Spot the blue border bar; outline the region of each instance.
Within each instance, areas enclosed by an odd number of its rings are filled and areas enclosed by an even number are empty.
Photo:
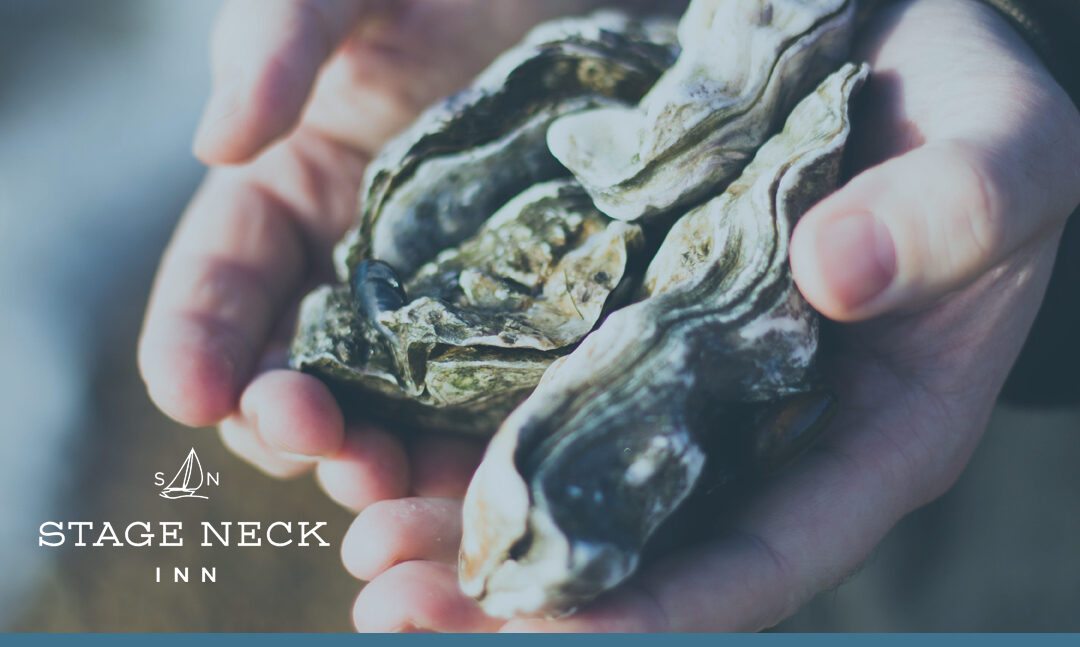
[[[258,645],[290,643],[348,644],[356,646],[356,641],[429,641],[433,643],[471,645],[490,641],[535,643],[539,641],[549,642],[553,640],[608,645],[663,640],[665,644],[722,645],[737,643],[818,645],[832,647],[839,645],[876,645],[880,646],[953,644],[962,645],[1080,645],[1080,634],[802,634],[764,633],[760,634],[680,634],[661,637],[646,634],[568,635],[446,635],[424,634],[379,635],[333,634],[8,634],[3,639],[5,644],[30,644],[73,643],[96,646],[131,645],[146,646],[149,639],[155,645],[207,644],[243,644]]]

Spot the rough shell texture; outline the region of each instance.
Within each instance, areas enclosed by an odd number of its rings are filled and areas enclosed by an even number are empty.
[[[300,317],[301,329],[293,349],[294,365],[390,399],[390,411],[400,417],[434,428],[488,434],[535,385],[548,365],[569,347],[580,341],[596,325],[613,291],[621,284],[630,256],[642,247],[640,227],[611,220],[596,211],[585,192],[571,180],[557,180],[534,186],[502,207],[474,236],[420,268],[403,287],[409,302],[378,313],[373,320],[359,313],[349,288],[324,286],[304,300]]]
[[[636,567],[644,543],[692,490],[706,464],[705,439],[718,434],[730,438],[730,455],[709,456],[732,472],[771,455],[745,426],[747,403],[767,408],[817,390],[812,364],[817,350],[816,315],[793,286],[787,261],[788,238],[795,221],[807,208],[835,188],[840,158],[849,130],[849,99],[868,73],[865,68],[848,65],[830,76],[793,110],[782,132],[765,143],[739,178],[723,194],[686,214],[674,225],[648,269],[640,301],[616,311],[572,353],[552,365],[533,394],[511,414],[494,437],[466,495],[461,567],[462,589],[479,600],[488,613],[503,616],[564,613],[624,580]]]
[[[640,227],[614,222],[596,210],[588,196],[546,149],[546,130],[553,120],[569,111],[635,103],[675,59],[674,21],[663,18],[640,20],[612,11],[549,23],[536,28],[521,45],[505,53],[468,88],[424,113],[413,126],[392,141],[368,167],[359,225],[334,250],[339,285],[319,287],[304,300],[291,353],[291,366],[318,375],[335,387],[344,406],[380,416],[393,423],[490,435],[513,407],[531,391],[548,365],[576,345],[596,324],[605,310],[623,303],[630,293],[627,275],[643,245]]]
[[[407,276],[441,250],[457,245],[503,204],[529,186],[568,174],[548,150],[544,140],[551,121],[564,114],[600,105],[635,104],[674,60],[677,51],[670,19],[636,20],[618,12],[604,11],[588,17],[559,20],[536,27],[521,44],[500,56],[470,87],[424,113],[409,129],[393,140],[369,165],[360,224],[337,249],[338,277],[344,281],[360,259],[371,257],[386,261]]]
[[[556,121],[548,133],[549,149],[585,186],[602,212],[625,221],[664,213],[716,194],[740,171],[761,144],[781,124],[793,105],[845,60],[849,51],[854,8],[854,0],[714,0],[693,2],[678,26],[678,36],[684,51],[674,66],[669,69],[636,107],[612,106],[571,114]]]
[[[671,21],[639,21],[611,12],[541,26],[519,47],[502,56],[473,86],[429,111],[372,162],[362,194],[360,222],[334,253],[339,284],[318,288],[302,304],[292,366],[319,375],[339,390],[339,402],[397,424],[495,435],[466,496],[460,576],[463,588],[494,615],[563,614],[626,579],[637,567],[644,546],[702,479],[703,469],[730,478],[783,464],[818,434],[832,402],[816,374],[817,317],[794,288],[787,263],[788,236],[797,217],[834,187],[848,126],[848,103],[867,70],[845,65],[853,23],[854,0],[693,0],[678,28],[680,54]]]

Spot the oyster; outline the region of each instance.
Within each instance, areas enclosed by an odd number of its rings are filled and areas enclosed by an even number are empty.
[[[613,291],[621,283],[630,257],[643,246],[640,226],[612,221],[596,210],[580,186],[566,178],[531,187],[495,213],[474,236],[420,268],[403,286],[389,264],[367,261],[359,264],[351,286],[324,286],[306,297],[301,306],[300,331],[292,351],[295,366],[391,399],[381,407],[387,414],[432,428],[490,435],[512,407],[525,397],[561,350],[577,343],[596,325]]]
[[[610,106],[571,114],[556,121],[548,132],[549,149],[583,183],[601,211],[617,219],[635,220],[691,205],[717,193],[737,174],[767,137],[775,132],[795,103],[848,58],[855,6],[853,0],[701,0],[692,2],[677,31],[684,52],[636,107]]]
[[[588,17],[554,21],[535,28],[520,45],[502,55],[465,90],[425,112],[410,128],[392,140],[369,166],[359,227],[338,247],[337,266],[342,281],[363,258],[374,257],[385,261],[407,276],[443,249],[456,245],[474,232],[496,209],[532,184],[569,175],[548,150],[545,140],[549,124],[559,116],[591,107],[635,104],[674,60],[677,52],[671,19],[635,20],[620,12],[604,11]]]
[[[291,352],[291,366],[320,376],[341,391],[341,400],[383,415],[390,419],[432,428],[490,435],[511,409],[531,391],[549,364],[579,342],[598,322],[602,313],[630,295],[621,285],[644,247],[639,226],[613,221],[596,210],[588,196],[548,152],[545,137],[550,122],[569,111],[638,101],[675,57],[672,20],[638,21],[616,12],[602,12],[589,18],[558,21],[536,28],[521,46],[504,54],[469,88],[425,113],[410,129],[392,142],[369,167],[360,224],[335,251],[339,285],[320,287],[304,299]]]
[[[644,546],[710,470],[724,479],[780,467],[818,436],[834,402],[816,374],[817,315],[794,288],[787,262],[790,231],[802,213],[836,186],[839,159],[849,132],[849,99],[868,74],[864,66],[845,65],[855,12],[853,0],[693,0],[676,31],[668,19],[635,20],[614,11],[543,25],[480,76],[472,87],[428,111],[369,166],[359,223],[334,252],[339,283],[318,288],[303,301],[291,365],[320,376],[337,389],[341,403],[393,421],[452,431],[495,434],[466,495],[460,574],[462,587],[492,615],[563,614],[624,580],[636,569]]]
[[[492,440],[466,495],[460,571],[462,590],[478,599],[487,613],[500,616],[565,613],[624,580],[634,571],[646,541],[693,489],[709,459],[720,473],[775,467],[800,451],[822,428],[832,402],[813,373],[817,344],[817,316],[794,287],[787,259],[789,235],[799,215],[835,188],[841,155],[848,135],[850,98],[868,74],[867,68],[846,64],[793,109],[782,132],[769,140],[727,191],[678,219],[649,266],[638,302],[615,311],[569,355],[553,363],[532,395],[509,416]],[[720,446],[706,458],[706,444]]]

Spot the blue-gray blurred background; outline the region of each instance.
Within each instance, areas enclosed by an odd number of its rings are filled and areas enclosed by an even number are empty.
[[[189,153],[189,141],[208,87],[207,37],[218,4],[215,0],[0,0],[0,412],[0,629],[45,631],[347,631],[350,604],[359,587],[339,566],[337,546],[350,518],[324,498],[309,478],[275,482],[226,454],[212,431],[183,429],[157,412],[146,398],[135,365],[135,339],[154,267],[172,227],[204,171]],[[799,631],[1080,631],[1080,414],[1076,410],[1028,411],[999,408],[971,465],[951,493],[900,523],[862,571],[780,627]],[[333,548],[320,550],[48,549],[37,546],[38,525],[47,520],[109,520],[119,524],[157,519],[232,520],[320,519],[329,521]],[[223,473],[221,492],[198,508],[158,499],[151,474],[174,471],[192,445],[208,466]],[[222,571],[217,584],[154,584],[153,568],[212,562]]]

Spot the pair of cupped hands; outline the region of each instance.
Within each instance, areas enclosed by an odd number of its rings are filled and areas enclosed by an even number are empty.
[[[790,257],[794,277],[805,298],[826,317],[827,371],[842,408],[820,443],[766,486],[715,537],[649,564],[631,580],[567,619],[506,621],[487,616],[458,590],[455,571],[462,495],[484,449],[480,442],[414,432],[405,435],[346,420],[327,388],[318,379],[286,369],[285,352],[300,297],[330,275],[331,247],[354,221],[361,175],[374,152],[429,104],[459,88],[539,21],[602,4],[580,0],[280,0],[274,3],[237,0],[225,6],[212,39],[213,90],[194,142],[196,156],[214,167],[191,202],[161,262],[140,341],[138,360],[151,397],[165,413],[190,426],[218,425],[226,446],[270,474],[289,477],[312,469],[331,498],[359,514],[342,545],[344,563],[365,585],[354,604],[354,625],[363,631],[753,631],[775,624],[855,571],[899,518],[949,489],[971,456],[1042,299],[1064,223],[1080,200],[1080,113],[1034,52],[998,13],[975,0],[909,0],[889,5],[858,34],[856,56],[871,63],[874,74],[859,101],[850,148],[850,181],[803,216],[793,235]]]

